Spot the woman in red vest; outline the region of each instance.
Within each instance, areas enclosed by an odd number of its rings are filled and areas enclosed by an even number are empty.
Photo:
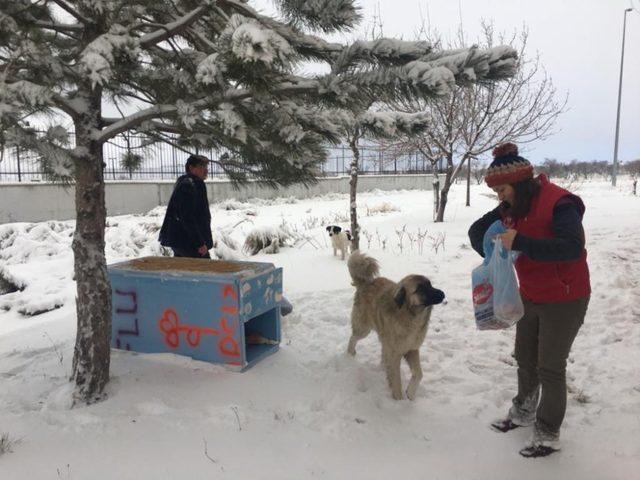
[[[484,181],[497,193],[500,204],[473,224],[468,232],[472,246],[483,257],[482,239],[488,227],[497,220],[502,220],[508,231],[500,235],[503,244],[507,249],[521,252],[515,262],[525,313],[516,328],[515,355],[518,365],[518,392],[506,418],[495,421],[491,427],[498,431],[505,432],[518,427],[534,425],[534,433],[531,442],[519,452],[524,456],[531,457],[545,456],[559,450],[559,434],[566,408],[566,362],[574,339],[584,320],[591,292],[582,218],[586,208],[579,197],[550,182],[543,173],[534,179],[532,165],[518,154],[517,145],[507,142],[493,149],[494,159],[487,171]]]

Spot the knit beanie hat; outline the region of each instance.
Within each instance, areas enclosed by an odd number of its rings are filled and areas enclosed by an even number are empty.
[[[494,148],[492,152],[494,159],[488,168],[485,177],[486,184],[490,187],[506,184],[513,184],[525,180],[533,178],[533,167],[528,160],[518,155],[518,146],[511,142],[501,144]]]

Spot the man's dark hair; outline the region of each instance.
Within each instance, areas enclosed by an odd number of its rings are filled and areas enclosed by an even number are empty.
[[[189,168],[191,167],[195,167],[203,165],[208,165],[209,161],[208,158],[202,155],[190,155],[187,160],[185,164],[185,169],[186,173],[190,172]]]
[[[504,216],[508,216],[514,219],[521,218],[527,215],[530,207],[532,199],[540,189],[540,182],[536,179],[529,179],[511,184],[514,190],[514,200],[512,205],[506,202],[501,203],[501,211]]]

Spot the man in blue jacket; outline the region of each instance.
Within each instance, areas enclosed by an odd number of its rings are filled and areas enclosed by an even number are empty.
[[[168,205],[159,237],[161,245],[172,248],[175,257],[210,258],[209,251],[213,246],[211,227],[211,218],[206,188],[204,181],[207,177],[209,160],[205,157],[200,155],[191,155],[187,160],[185,167],[186,173],[178,178]]]

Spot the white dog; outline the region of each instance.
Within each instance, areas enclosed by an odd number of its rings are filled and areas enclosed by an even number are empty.
[[[333,225],[325,227],[331,238],[333,250],[333,255],[336,256],[339,249],[341,253],[341,259],[345,261],[345,255],[349,253],[352,237],[348,230],[342,231],[341,227]]]

